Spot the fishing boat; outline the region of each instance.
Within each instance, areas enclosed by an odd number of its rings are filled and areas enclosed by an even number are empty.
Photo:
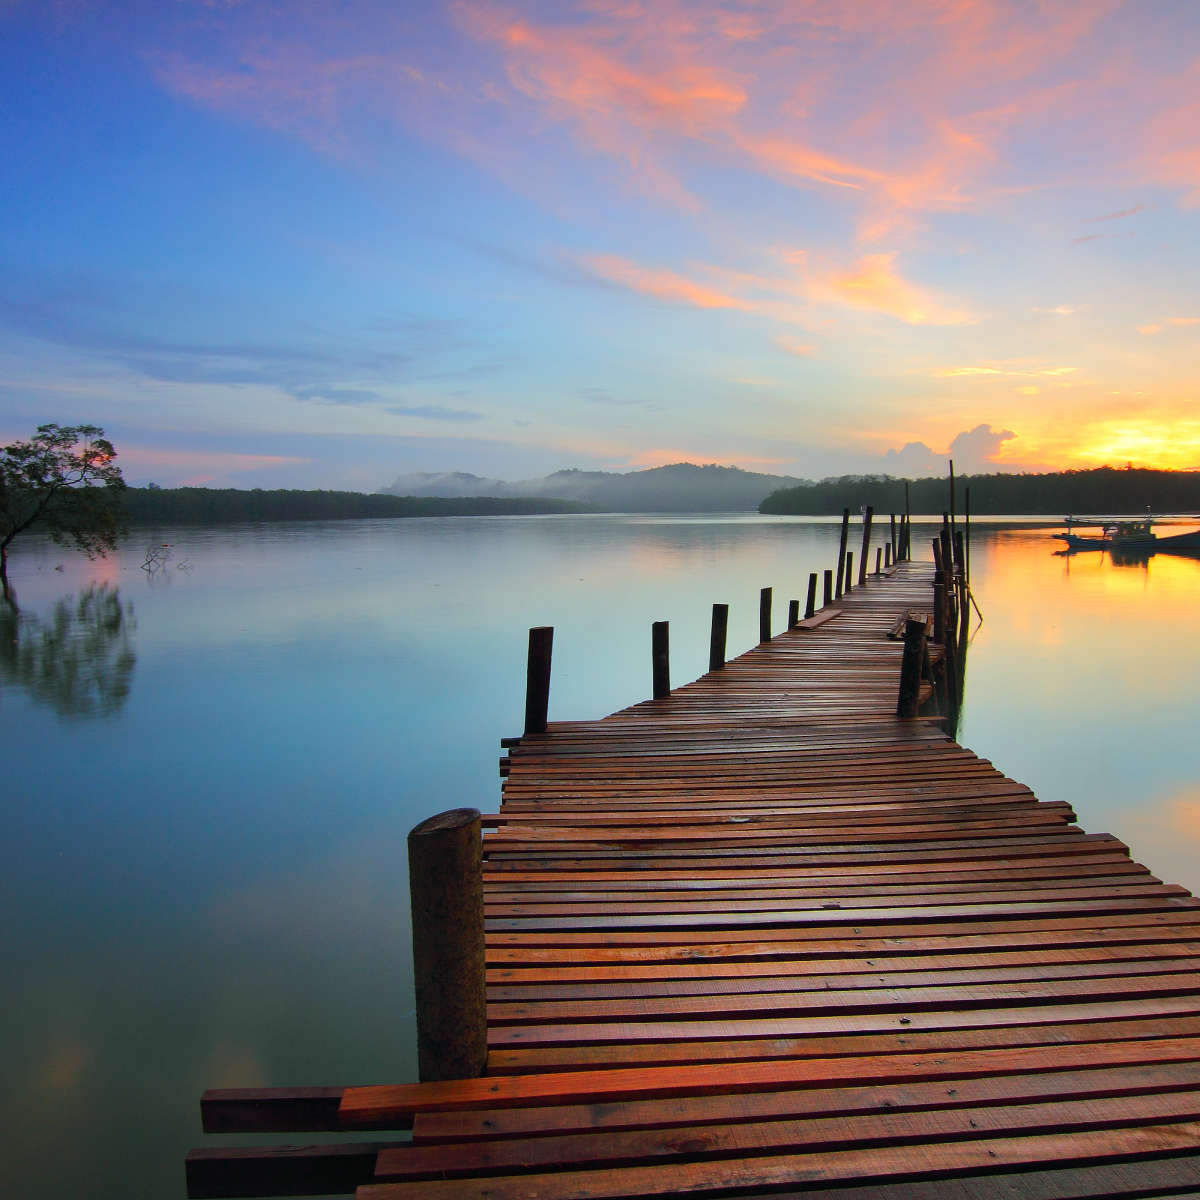
[[[1132,518],[1105,518],[1095,517],[1079,518],[1068,515],[1065,519],[1066,532],[1054,535],[1066,541],[1069,550],[1108,550],[1129,553],[1153,553],[1163,551],[1200,551],[1200,530],[1159,537],[1153,527],[1157,519],[1151,516]],[[1098,529],[1098,533],[1076,533],[1079,528]]]

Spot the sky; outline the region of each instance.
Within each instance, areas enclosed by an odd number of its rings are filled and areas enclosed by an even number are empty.
[[[1200,5],[1190,0],[323,0],[0,0],[0,442],[26,437],[42,422],[101,424],[131,484],[376,489],[409,472],[458,470],[515,480],[566,467],[628,470],[690,460],[815,479],[850,473],[943,474],[949,457],[959,472],[1059,470],[1104,464],[1200,469]]]

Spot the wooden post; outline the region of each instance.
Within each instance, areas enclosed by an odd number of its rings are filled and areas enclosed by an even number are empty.
[[[905,498],[904,529],[903,550],[902,557],[906,560],[911,559],[911,523],[910,500],[910,482],[905,479]]]
[[[548,706],[552,656],[553,627],[536,627],[529,630],[525,724],[524,735],[539,734],[546,732],[548,717]]]
[[[769,641],[771,637],[770,629],[771,625],[772,587],[760,588],[759,631],[760,643]]]
[[[836,581],[835,598],[840,598],[843,591],[843,581],[845,569],[845,563],[847,547],[849,520],[849,509],[845,508],[843,512],[839,546]]]
[[[955,481],[954,464],[952,459],[949,459],[949,526],[952,533],[955,527],[955,518],[956,514],[955,503]]]
[[[884,564],[885,568],[890,568],[893,562],[892,547],[890,543],[885,543],[884,550]]]
[[[418,824],[407,837],[411,896],[419,1074],[421,1081],[474,1078],[484,1074],[487,1060],[487,1031],[481,853],[481,815],[477,809],[463,808],[447,811]]]
[[[866,585],[869,560],[869,553],[873,516],[873,507],[868,506],[864,515],[861,551],[859,561],[859,568],[858,583],[860,587]]]
[[[813,572],[809,574],[808,588],[805,609],[805,618],[813,616],[815,612],[816,595],[818,580],[817,572]]]
[[[652,654],[653,698],[660,699],[670,694],[669,667],[669,624],[666,620],[652,623]]]
[[[852,583],[854,559],[853,552],[847,551],[845,558],[845,577],[843,590],[843,594],[848,594],[852,588]]]
[[[823,573],[823,606],[828,606],[833,603],[834,597],[833,573],[832,569],[825,569]]]
[[[798,623],[800,618],[799,611],[799,599],[793,599],[789,601],[787,628],[790,629],[795,628]]]
[[[723,668],[725,663],[727,630],[729,605],[716,603],[713,606],[710,645],[709,671]]]
[[[904,641],[897,706],[897,717],[909,719],[915,717],[918,710],[922,671],[926,652],[926,622],[909,617],[905,622]]]
[[[896,515],[894,512],[890,514],[890,561],[895,561],[897,556],[897,526]]]
[[[882,562],[884,550],[885,547],[876,547],[875,575],[877,576],[881,575],[883,567],[883,562]]]
[[[968,485],[965,489],[964,502],[964,524],[965,544],[964,563],[967,582],[969,583],[970,579],[970,489]]]

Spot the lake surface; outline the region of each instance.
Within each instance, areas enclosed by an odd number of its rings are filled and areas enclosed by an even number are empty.
[[[497,807],[499,739],[522,726],[527,628],[555,625],[551,719],[595,718],[650,695],[650,623],[670,620],[673,683],[686,682],[706,670],[711,603],[730,603],[730,655],[756,642],[759,587],[775,588],[775,630],[783,629],[788,598],[805,596],[808,575],[836,561],[838,522],[736,515],[420,519],[136,531],[119,555],[93,563],[37,539],[20,542],[10,565],[21,616],[0,630],[0,749],[7,835],[0,850],[8,968],[3,1007],[7,1192],[45,1197],[182,1197],[184,1152],[202,1143],[197,1102],[205,1087],[390,1082],[416,1079],[404,837],[419,820],[449,807]],[[1200,772],[1193,699],[1200,672],[1195,616],[1200,560],[1164,555],[1125,567],[1098,553],[1059,557],[1049,527],[973,526],[972,586],[984,618],[972,638],[959,740],[1047,799],[1072,802],[1085,830],[1115,832],[1164,880],[1200,887]],[[916,529],[916,556],[928,556],[928,531]],[[158,569],[141,567],[153,547]]]

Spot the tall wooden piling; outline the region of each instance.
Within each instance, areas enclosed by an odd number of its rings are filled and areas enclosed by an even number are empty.
[[[897,526],[896,515],[894,512],[889,514],[890,528],[890,561],[896,561],[898,548],[897,541]]]
[[[760,590],[759,623],[759,642],[768,642],[771,638],[771,624],[772,588],[766,587]]]
[[[883,559],[884,547],[876,547],[875,575],[879,576],[882,572],[883,566]]]
[[[834,597],[833,569],[825,569],[823,573],[823,606],[828,606],[833,603]]]
[[[852,589],[852,582],[854,562],[854,557],[853,552],[847,551],[845,558],[845,577],[844,581],[843,594],[849,594]]]
[[[525,736],[546,733],[548,717],[548,706],[552,659],[553,627],[534,627],[529,630],[525,724]]]
[[[654,699],[660,699],[670,694],[669,647],[669,624],[666,620],[652,623],[652,660],[653,694]]]
[[[818,576],[816,572],[812,572],[809,576],[807,594],[805,608],[805,618],[813,616],[815,612],[816,595],[818,580]]]
[[[447,811],[421,822],[408,835],[419,1075],[422,1081],[481,1077],[487,1063],[487,1028],[480,811],[469,807]]]
[[[710,640],[709,671],[716,670],[724,666],[726,659],[726,647],[729,606],[726,604],[714,603],[712,610],[712,618]]]
[[[843,593],[843,581],[845,570],[850,512],[848,508],[843,509],[839,546],[837,569],[835,598],[840,598]]]
[[[859,560],[858,586],[866,585],[869,562],[869,554],[873,517],[873,507],[867,506],[864,516],[861,549]]]

